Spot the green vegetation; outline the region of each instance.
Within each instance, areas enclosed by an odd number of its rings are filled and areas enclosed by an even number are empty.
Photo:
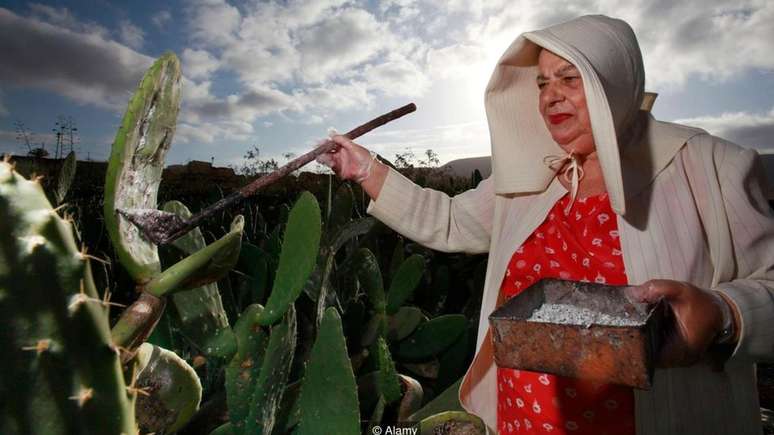
[[[149,243],[119,211],[160,208],[184,217],[229,193],[204,179],[176,189],[161,181],[164,158],[173,138],[180,101],[181,68],[175,54],[167,53],[149,69],[131,100],[116,136],[107,170],[102,174],[69,155],[45,191],[37,180],[27,180],[8,163],[0,163],[0,221],[5,225],[0,233],[0,309],[9,326],[0,335],[0,347],[8,357],[1,361],[0,397],[14,399],[1,402],[0,434],[99,434],[172,433],[255,434],[360,433],[372,426],[409,422],[476,422],[469,415],[439,413],[460,410],[456,397],[457,383],[472,357],[486,258],[436,253],[403,239],[364,212],[367,203],[359,188],[325,175],[303,173],[285,179],[237,207],[220,214],[166,247]],[[470,182],[441,176],[442,188],[464,190]],[[421,408],[432,400],[432,412]]]

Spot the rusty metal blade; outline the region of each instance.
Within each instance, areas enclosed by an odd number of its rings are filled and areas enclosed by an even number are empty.
[[[138,227],[146,238],[157,245],[162,245],[168,243],[168,234],[186,225],[186,221],[175,214],[155,209],[139,209],[125,210],[117,209],[118,213]]]

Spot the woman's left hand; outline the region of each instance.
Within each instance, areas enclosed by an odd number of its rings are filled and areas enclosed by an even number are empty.
[[[673,320],[673,325],[667,324],[660,354],[658,360],[657,365],[661,367],[672,367],[689,366],[699,361],[704,355],[722,329],[723,325],[723,317],[721,309],[718,305],[718,299],[707,291],[685,282],[659,279],[646,282],[639,286],[633,287],[627,290],[629,297],[636,301],[648,303],[657,303],[662,297],[671,309]]]

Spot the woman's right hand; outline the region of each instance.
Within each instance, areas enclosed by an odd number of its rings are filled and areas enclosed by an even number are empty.
[[[317,157],[316,161],[332,169],[338,177],[344,180],[352,180],[358,183],[365,181],[371,174],[372,170],[375,165],[375,155],[365,148],[355,143],[345,136],[341,135],[331,136],[331,140],[338,144],[339,147],[327,153],[322,154]]]

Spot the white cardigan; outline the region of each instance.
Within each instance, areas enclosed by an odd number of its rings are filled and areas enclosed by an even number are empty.
[[[774,359],[774,217],[763,195],[757,153],[701,132],[691,137],[664,169],[652,177],[631,178],[626,200],[627,213],[617,219],[626,273],[630,284],[640,284],[650,279],[671,279],[688,282],[703,288],[723,291],[736,305],[742,317],[741,338],[723,373],[714,372],[703,362],[688,368],[657,370],[651,391],[635,390],[636,425],[638,435],[761,434],[754,361]],[[391,169],[376,201],[370,202],[367,212],[410,239],[441,252],[489,253],[475,357],[463,380],[459,394],[464,409],[481,417],[492,432],[496,433],[496,372],[492,357],[488,317],[496,306],[500,285],[512,254],[542,222],[551,208],[567,191],[555,178],[542,193],[516,196],[495,195],[491,177],[481,182],[478,187],[451,198],[441,192],[422,188]],[[625,178],[634,172],[643,163],[622,161]]]

